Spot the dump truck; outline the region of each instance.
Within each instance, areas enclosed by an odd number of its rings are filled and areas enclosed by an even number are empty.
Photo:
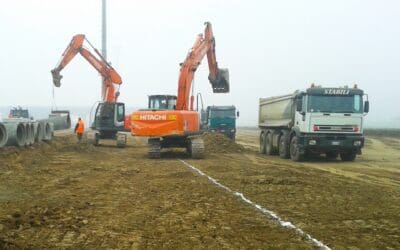
[[[236,107],[232,105],[233,106],[208,106],[204,112],[202,112],[202,123],[205,131],[213,133],[219,133],[223,134],[229,138],[235,141],[236,129],[236,119],[239,115],[239,112],[236,112]]]
[[[268,155],[278,154],[283,158],[290,158],[295,161],[301,161],[312,155],[318,155],[325,154],[326,158],[335,159],[340,155],[341,161],[354,161],[357,154],[361,154],[361,150],[364,145],[363,124],[364,126],[364,116],[369,110],[369,105],[368,96],[360,89],[356,85],[352,88],[346,87],[333,88],[317,86],[313,85],[305,91],[297,91],[292,94],[267,98],[260,98],[259,103],[259,114],[258,125],[260,129],[260,153]]]

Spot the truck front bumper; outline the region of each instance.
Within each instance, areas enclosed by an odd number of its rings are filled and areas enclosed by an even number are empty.
[[[361,155],[361,149],[364,145],[364,136],[361,134],[317,134],[304,134],[301,139],[301,145],[303,150],[317,153],[338,152],[336,153],[349,152],[356,152]]]

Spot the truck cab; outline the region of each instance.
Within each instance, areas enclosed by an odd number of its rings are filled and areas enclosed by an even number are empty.
[[[15,107],[11,109],[8,117],[11,118],[21,118],[30,119],[29,113],[28,109],[24,109],[20,107]]]
[[[360,88],[359,90],[356,84],[353,88],[346,87],[329,88],[312,85],[307,90],[300,92],[298,91],[291,95],[260,99],[259,127],[261,128],[260,143],[260,152],[268,154],[279,153],[283,158],[290,157],[296,161],[304,159],[306,156],[324,154],[328,158],[335,159],[339,154],[343,161],[353,161],[357,154],[361,154],[361,150],[364,144],[363,125],[363,120],[365,115],[369,110],[369,103],[368,98]]]
[[[308,148],[308,152],[321,153],[325,153],[328,157],[334,158],[340,153],[342,158],[351,160],[355,158],[355,155],[361,153],[361,149],[364,144],[363,129],[363,123],[364,113],[369,112],[369,103],[366,99],[363,103],[364,94],[363,91],[357,88],[325,88],[313,86],[296,97],[296,105],[295,122],[294,127],[303,135],[300,139],[304,148]]]
[[[236,128],[236,119],[239,114],[236,110],[235,106],[208,106],[205,113],[202,114],[202,120],[203,126],[206,131],[214,133],[220,133],[226,135],[229,139],[235,140]]]

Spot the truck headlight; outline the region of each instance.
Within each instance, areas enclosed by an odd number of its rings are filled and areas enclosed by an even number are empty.
[[[356,146],[361,146],[362,142],[359,140],[355,140],[357,141],[354,141],[353,145]]]
[[[316,145],[317,143],[317,141],[312,139],[313,140],[309,140],[308,144],[311,145]]]

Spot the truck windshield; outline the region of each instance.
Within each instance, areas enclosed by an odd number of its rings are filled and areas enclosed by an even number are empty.
[[[210,118],[223,117],[230,117],[235,118],[235,110],[211,110],[210,113]]]
[[[362,97],[360,95],[340,96],[318,95],[312,95],[308,97],[308,112],[315,112],[338,113],[363,113],[362,101]]]

